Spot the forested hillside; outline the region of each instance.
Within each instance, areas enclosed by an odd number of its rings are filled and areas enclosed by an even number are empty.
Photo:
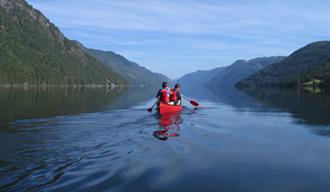
[[[294,52],[289,56],[281,62],[271,65],[251,76],[239,82],[236,86],[274,86],[291,87],[315,85],[319,86],[328,87],[330,86],[330,41],[321,41],[312,43]]]
[[[76,85],[99,84],[105,84],[107,79],[116,84],[125,84],[125,80],[115,71],[105,66],[89,55],[76,43],[67,39],[56,26],[51,23],[43,14],[29,5],[23,0],[0,0],[0,80],[0,84],[25,84],[64,85]]]
[[[121,55],[115,53],[111,51],[104,51],[93,49],[86,49],[87,52],[94,57],[99,61],[108,67],[114,70],[122,76],[130,85],[141,86],[160,85],[161,81],[167,80],[169,79],[165,76],[157,73],[154,73],[146,68],[141,66],[134,62],[130,61]]]

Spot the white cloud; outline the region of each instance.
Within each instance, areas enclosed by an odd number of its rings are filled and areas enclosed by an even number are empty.
[[[296,3],[286,3],[286,1],[260,1],[248,4],[244,1],[239,2],[233,1],[229,3],[225,1],[216,3],[211,3],[207,1],[114,1],[97,0],[89,1],[84,0],[48,1],[30,1],[39,8],[46,11],[48,15],[56,17],[57,23],[64,27],[96,27],[106,29],[115,29],[133,31],[156,31],[178,33],[210,33],[227,35],[229,32],[254,34],[257,33],[268,34],[270,29],[283,32],[308,29],[308,26],[315,26],[321,28],[326,28],[329,23],[329,9],[326,4],[318,3],[311,4],[312,8],[300,5],[300,1],[292,1]],[[267,28],[267,30],[261,30]],[[322,2],[327,3],[327,1]]]

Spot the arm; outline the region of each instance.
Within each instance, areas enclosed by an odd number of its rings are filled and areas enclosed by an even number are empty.
[[[156,98],[159,98],[161,94],[161,90],[159,90],[156,96]]]
[[[181,94],[180,92],[177,92],[177,99],[180,100],[182,99]]]

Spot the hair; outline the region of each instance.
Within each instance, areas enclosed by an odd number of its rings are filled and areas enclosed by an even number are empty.
[[[168,87],[168,84],[165,80],[162,84],[162,86],[163,88]]]
[[[181,85],[177,83],[176,85],[175,83],[175,88],[181,88]]]

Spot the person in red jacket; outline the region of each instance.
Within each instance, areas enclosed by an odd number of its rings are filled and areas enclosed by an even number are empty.
[[[181,91],[181,86],[180,84],[176,84],[174,89],[171,90],[170,97],[170,104],[175,105],[181,105],[181,99],[182,99],[180,91]]]
[[[156,97],[160,99],[158,100],[167,104],[170,102],[170,95],[171,91],[169,87],[168,88],[168,84],[167,82],[163,82],[162,85],[162,89],[159,90]]]

